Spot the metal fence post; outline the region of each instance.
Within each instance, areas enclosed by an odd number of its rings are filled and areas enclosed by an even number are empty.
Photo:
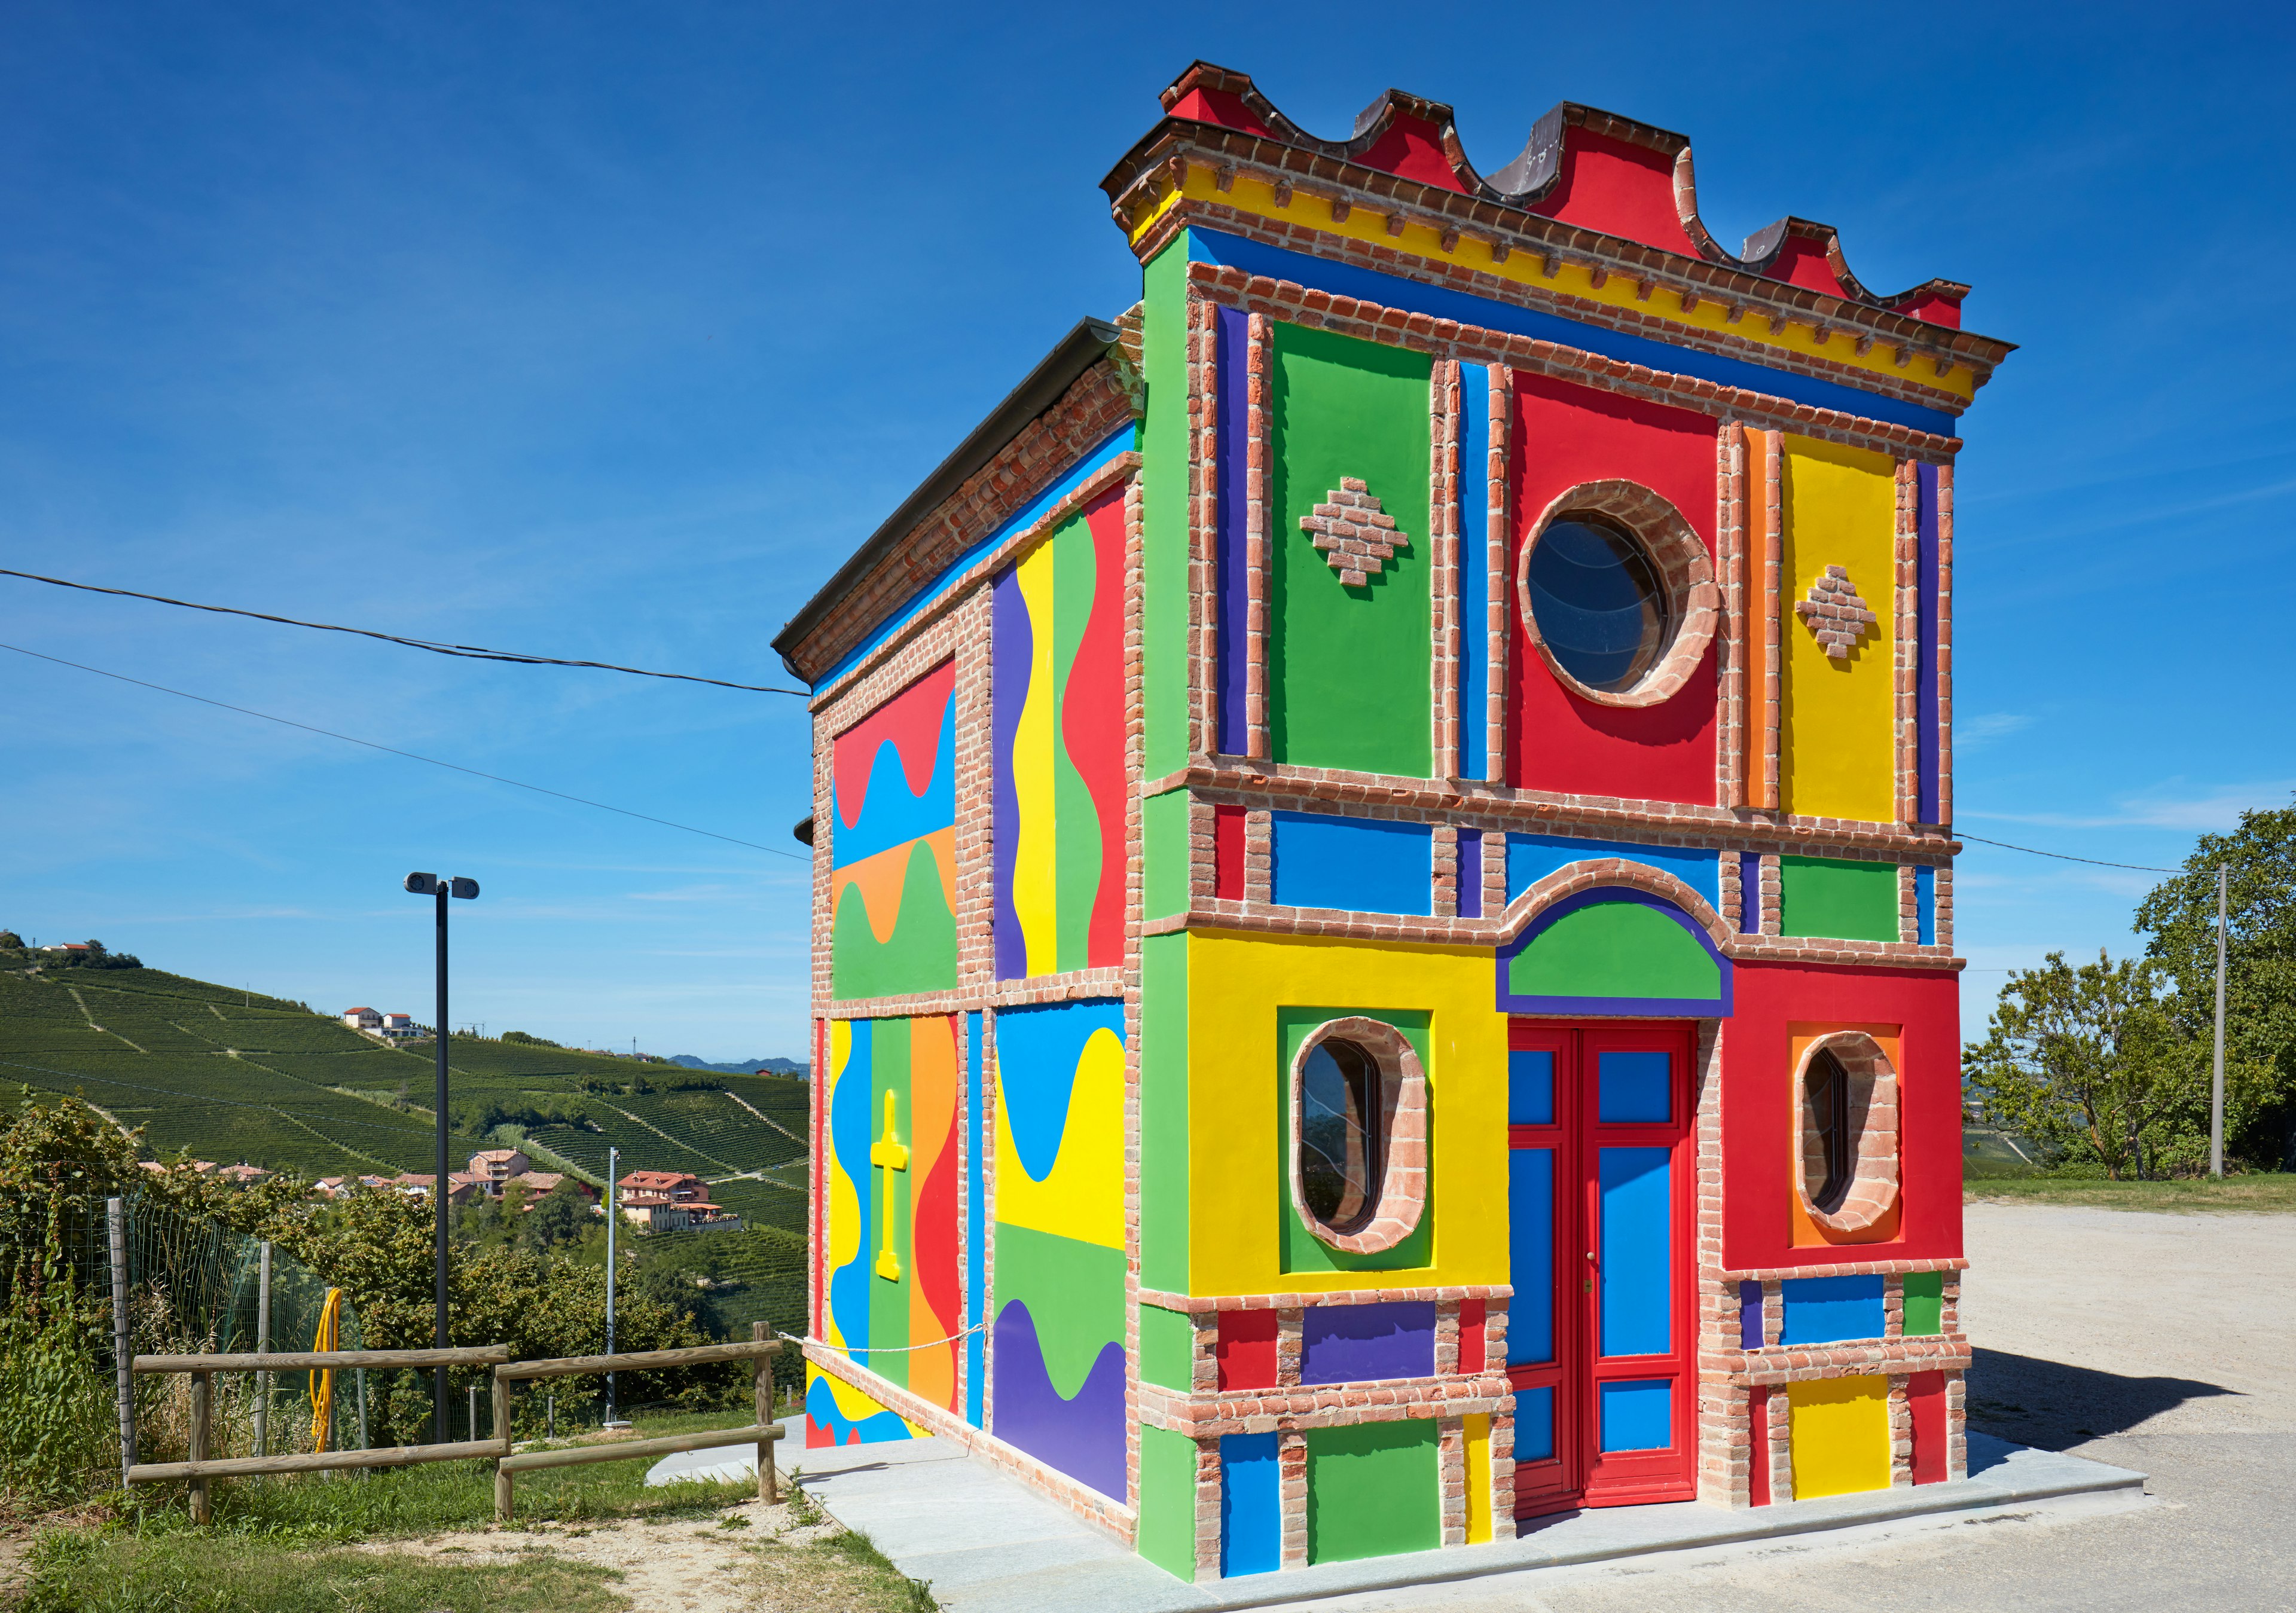
[[[135,1464],[136,1449],[130,1331],[127,1306],[127,1273],[125,1230],[125,1201],[120,1196],[107,1199],[109,1258],[116,1376],[117,1412],[120,1446],[122,1484],[126,1490],[127,1471]]]
[[[270,1353],[272,1243],[266,1240],[259,1242],[258,1282],[256,1351],[258,1355]],[[258,1455],[267,1455],[267,1426],[272,1394],[272,1378],[269,1372],[257,1373],[254,1430]]]

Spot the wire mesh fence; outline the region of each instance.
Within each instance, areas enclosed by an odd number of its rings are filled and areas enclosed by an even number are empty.
[[[111,1217],[106,1199],[37,1191],[0,1191],[0,1489],[22,1502],[48,1502],[119,1488],[122,1466],[120,1355],[359,1348],[364,1341],[358,1318],[346,1296],[284,1252],[211,1219],[134,1194],[120,1200],[119,1260],[114,1259]],[[209,1454],[282,1454],[364,1445],[369,1388],[363,1374],[315,1371],[228,1375],[216,1381]],[[137,1456],[145,1462],[181,1460],[190,1445],[189,1384],[183,1377],[138,1377],[128,1388]],[[124,1302],[125,1345],[116,1331],[114,1273]]]

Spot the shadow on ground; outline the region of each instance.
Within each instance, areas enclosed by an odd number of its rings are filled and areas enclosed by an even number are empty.
[[[2152,1417],[2191,1400],[2238,1394],[2236,1390],[2199,1380],[2168,1377],[2134,1377],[1978,1347],[1968,1378],[1967,1414],[1972,1426],[2021,1445],[2062,1451],[2092,1438],[2124,1432]]]

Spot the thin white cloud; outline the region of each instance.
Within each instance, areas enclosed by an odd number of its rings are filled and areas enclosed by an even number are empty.
[[[2034,719],[2026,714],[1996,713],[1956,720],[1954,725],[1954,745],[1957,753],[1964,754],[1984,747],[1995,741],[2029,726]]]
[[[2223,785],[2194,793],[2171,793],[2171,783],[2158,787],[2158,792],[2123,800],[2118,811],[2110,815],[2038,814],[1964,812],[1959,815],[1966,820],[2085,829],[2143,827],[2189,831],[2224,831],[2236,827],[2243,812],[2282,806],[2296,793],[2296,780],[2284,779],[2251,783]]]

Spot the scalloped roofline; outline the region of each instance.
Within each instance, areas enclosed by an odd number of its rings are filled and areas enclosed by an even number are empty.
[[[1700,279],[1710,282],[1714,271],[1749,277],[1794,293],[1816,293],[1851,307],[1920,323],[1937,332],[1960,332],[1960,305],[1971,289],[1965,282],[1933,277],[1896,293],[1874,292],[1851,270],[1835,227],[1790,215],[1750,235],[1738,254],[1723,248],[1700,217],[1690,139],[1680,134],[1576,102],[1561,102],[1537,120],[1521,153],[1487,176],[1466,157],[1451,105],[1390,87],[1363,110],[1346,140],[1326,140],[1306,132],[1277,109],[1246,74],[1197,59],[1160,94],[1167,117],[1136,142],[1102,183],[1112,203],[1118,205],[1174,137],[1209,129],[1269,143],[1416,185],[1422,201],[1441,208],[1440,192],[1521,215],[1523,227],[1541,218],[1711,266]],[[1671,192],[1662,214],[1648,209],[1656,195],[1640,197],[1643,226],[1630,233],[1616,226],[1623,208],[1617,166],[1585,196],[1572,195],[1574,157],[1615,155],[1617,147],[1639,150],[1660,160],[1632,184],[1655,189],[1663,165]],[[1995,364],[2015,346],[1995,339],[1965,337],[1945,343],[1966,359]]]

